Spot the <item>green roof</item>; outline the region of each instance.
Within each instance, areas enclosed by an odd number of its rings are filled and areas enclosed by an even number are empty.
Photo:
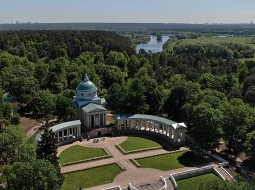
[[[54,132],[60,130],[64,130],[70,128],[72,126],[76,126],[81,125],[81,124],[80,120],[76,120],[72,121],[66,122],[59,124],[58,124],[54,126],[50,127],[50,129]],[[43,135],[43,131],[40,132],[40,133],[36,135],[36,140],[39,141],[41,136],[42,133]]]
[[[97,88],[93,82],[89,81],[83,81],[77,86],[77,90],[97,90]]]
[[[107,111],[107,109],[100,105],[92,103],[89,104],[82,108],[82,110],[86,112],[87,113],[98,112],[103,111]]]
[[[117,117],[118,120],[127,119],[135,119],[150,120],[162,123],[166,125],[174,127],[176,129],[182,127],[186,128],[186,125],[183,123],[178,123],[174,121],[161,117],[152,115],[138,114],[118,114]]]

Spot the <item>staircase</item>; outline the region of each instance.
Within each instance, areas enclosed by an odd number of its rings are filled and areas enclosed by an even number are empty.
[[[166,180],[167,186],[167,190],[174,190],[173,184],[172,183],[168,177]]]
[[[224,180],[229,180],[229,181],[233,180],[232,176],[221,167],[215,167],[215,169],[226,179]]]

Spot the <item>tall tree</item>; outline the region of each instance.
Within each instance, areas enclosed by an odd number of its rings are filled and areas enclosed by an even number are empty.
[[[24,133],[23,129],[19,126],[8,126],[1,132],[0,133],[0,165],[6,165],[14,163],[14,162],[27,161],[35,157],[35,148],[33,140],[27,137]]]
[[[42,159],[47,160],[54,165],[57,171],[58,176],[59,180],[59,184],[62,185],[63,181],[63,176],[60,171],[59,158],[58,160],[57,153],[57,141],[55,137],[55,135],[53,131],[48,129],[48,126],[46,126],[46,127],[41,135],[41,139],[39,141],[37,145],[37,151],[36,149],[37,157],[38,159]]]
[[[238,180],[238,178],[236,181],[232,181],[214,180],[210,181],[210,180],[206,182],[202,182],[197,189],[198,190],[254,190],[255,186],[255,182],[254,180],[246,181],[242,179]]]
[[[240,99],[233,99],[228,102],[222,105],[222,109],[224,117],[223,118],[224,123],[223,128],[223,137],[227,144],[230,151],[233,147],[233,143],[238,141],[238,140],[242,138],[242,134],[244,134],[248,126],[248,122],[250,110],[250,108],[248,105],[244,104],[242,100]]]
[[[55,137],[55,135],[53,131],[48,129],[48,127],[46,127],[41,135],[40,139],[37,145],[37,151],[36,149],[37,157],[37,158],[42,159],[48,160],[49,161],[53,164],[57,166],[59,165],[57,154],[57,141]]]
[[[64,95],[61,94],[57,96],[56,105],[56,114],[57,114],[59,119],[63,119],[64,121],[68,121],[69,118],[71,118],[71,116],[75,113],[75,109],[72,99],[64,96]]]
[[[51,115],[52,115],[56,108],[55,96],[48,90],[40,90],[36,92],[34,96],[30,102],[29,106],[32,110],[34,115],[38,118],[42,118],[48,121]]]
[[[57,171],[54,166],[48,161],[47,160],[31,159],[30,161],[24,162],[17,162],[12,165],[9,166],[4,169],[3,176],[6,181],[7,189],[10,190],[18,190],[16,189],[23,190],[56,190],[60,189],[61,185],[60,186]]]
[[[200,88],[198,84],[190,82],[183,79],[178,79],[180,80],[170,82],[169,87],[170,85],[170,93],[165,102],[163,107],[164,111],[164,113],[167,113],[168,117],[178,122],[181,122],[187,118],[185,106],[187,104],[196,105],[198,101],[198,96]],[[176,76],[172,77],[175,78],[175,77]]]
[[[210,104],[206,103],[201,103],[193,108],[192,118],[191,129],[191,135],[194,139],[194,140],[200,147],[205,148],[212,148],[216,146],[220,139],[222,135],[222,131],[221,129],[223,122],[223,117],[222,112],[218,109],[214,109]]]
[[[254,161],[255,159],[255,129],[253,132],[249,133],[246,135],[246,139],[244,145],[244,149],[247,155],[251,157]]]

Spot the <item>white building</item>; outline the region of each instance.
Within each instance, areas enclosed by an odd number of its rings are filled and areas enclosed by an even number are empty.
[[[116,115],[115,131],[112,131],[112,129],[106,127],[106,115],[107,111],[106,106],[106,99],[98,97],[97,92],[97,88],[94,83],[90,81],[86,74],[83,80],[77,87],[76,90],[76,96],[72,97],[76,107],[79,118],[79,120],[64,123],[51,127],[52,130],[55,134],[59,144],[65,144],[81,138],[81,133],[86,134],[87,138],[92,138],[113,133],[114,132],[118,131],[118,134],[126,134],[128,131],[132,133],[137,133],[137,132],[150,135],[155,135],[166,138],[171,144],[176,145],[181,145],[185,143],[185,133],[187,126],[183,123],[178,123],[165,118],[160,117],[151,115],[137,114],[120,114]],[[37,138],[40,139],[40,133]]]
[[[106,106],[106,100],[103,98],[99,98],[97,94],[97,88],[94,83],[90,81],[87,75],[85,75],[84,80],[77,86],[76,91],[76,96],[74,96],[74,100],[77,110],[78,115],[81,122],[82,127],[82,131],[86,131],[88,129],[102,127],[106,126],[106,115],[107,111]]]

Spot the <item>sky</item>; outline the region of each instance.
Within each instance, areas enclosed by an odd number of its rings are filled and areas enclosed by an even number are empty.
[[[83,22],[113,22],[118,23],[122,22],[151,23],[250,23],[251,21],[255,23],[255,0],[0,0],[0,23],[30,22],[49,23]]]

